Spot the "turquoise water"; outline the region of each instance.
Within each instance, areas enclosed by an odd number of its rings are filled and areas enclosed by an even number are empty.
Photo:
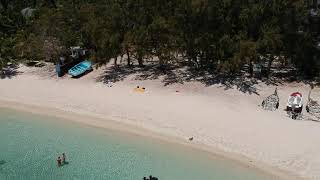
[[[0,180],[13,179],[33,180],[54,179],[82,179],[86,180],[93,179],[120,180],[140,180],[145,176],[152,174],[162,180],[259,180],[274,179],[262,173],[220,158],[214,158],[203,152],[198,152],[182,146],[175,146],[151,139],[133,135],[124,135],[118,132],[91,127],[63,120],[28,114],[10,110],[0,109]],[[61,167],[57,167],[55,159],[64,151],[67,156],[68,164]]]

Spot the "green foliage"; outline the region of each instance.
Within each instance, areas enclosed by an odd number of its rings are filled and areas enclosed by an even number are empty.
[[[311,72],[315,75],[319,70],[314,57],[317,53],[311,42],[320,32],[313,32],[308,28],[309,8],[307,1],[301,0],[263,0],[259,1],[245,0],[217,0],[213,1],[207,0],[106,0],[31,0],[21,1],[15,0],[14,3],[3,1],[0,19],[1,51],[1,58],[13,57],[22,59],[27,58],[54,60],[66,47],[80,45],[93,50],[93,59],[99,64],[105,64],[114,58],[117,66],[117,57],[126,55],[130,66],[135,59],[142,66],[145,59],[157,57],[160,66],[178,62],[177,55],[182,56],[193,66],[197,68],[210,69],[225,73],[238,73],[244,65],[250,65],[249,71],[252,75],[252,64],[261,61],[261,57],[266,57],[269,65],[274,61],[274,57],[287,57],[303,72]],[[37,9],[35,14],[27,23],[21,18],[20,11],[26,7],[32,7]],[[303,28],[303,33],[297,33]]]

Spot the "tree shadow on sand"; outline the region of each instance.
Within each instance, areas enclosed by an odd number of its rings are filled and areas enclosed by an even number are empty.
[[[235,88],[244,93],[260,95],[257,91],[256,85],[258,84],[258,80],[253,78],[247,78],[243,76],[238,75],[234,76],[226,76],[213,73],[206,71],[202,71],[195,69],[190,68],[186,66],[175,66],[171,65],[160,69],[158,65],[147,65],[143,67],[133,66],[134,67],[123,66],[116,66],[108,67],[103,74],[98,77],[96,81],[105,83],[122,81],[127,78],[133,78],[133,80],[152,80],[161,79],[164,85],[167,86],[173,84],[183,84],[186,82],[201,82],[207,86],[218,85],[226,90]]]
[[[4,79],[8,78],[10,79],[22,73],[23,72],[18,71],[18,67],[19,69],[18,65],[12,64],[10,65],[9,65],[0,69],[0,79]]]
[[[162,81],[164,86],[167,86],[173,84],[183,84],[187,82],[200,82],[206,86],[216,85],[225,90],[236,89],[243,93],[250,94],[260,95],[257,88],[261,82],[269,86],[275,86],[282,85],[285,83],[295,82],[300,83],[311,85],[311,84],[316,85],[318,81],[310,80],[303,78],[303,75],[292,71],[288,74],[285,70],[283,73],[273,73],[269,78],[249,78],[244,71],[238,74],[232,75],[218,74],[214,72],[206,70],[200,70],[189,66],[183,65],[172,65],[160,68],[159,64],[150,64],[142,67],[136,66],[115,66],[107,67],[104,73],[100,75],[97,79],[98,82],[103,82],[105,83],[122,81],[127,78],[132,78],[132,80],[156,80],[158,79]],[[276,72],[276,68],[272,70]]]

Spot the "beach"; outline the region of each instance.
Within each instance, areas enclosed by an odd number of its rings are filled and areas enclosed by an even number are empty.
[[[320,134],[320,123],[306,120],[301,121],[289,119],[284,110],[289,93],[298,91],[303,93],[305,105],[310,87],[302,83],[281,84],[277,86],[280,99],[280,105],[278,110],[273,112],[265,111],[259,106],[264,98],[273,93],[276,86],[259,83],[255,86],[256,91],[252,93],[241,92],[236,88],[226,88],[219,84],[208,86],[199,82],[187,82],[183,84],[176,83],[165,86],[161,79],[136,80],[132,75],[114,83],[109,87],[103,82],[97,80],[105,71],[105,66],[78,79],[72,79],[68,77],[56,78],[53,73],[49,73],[43,68],[30,68],[21,66],[17,75],[0,80],[0,106],[9,107],[36,113],[61,117],[101,128],[114,128],[164,139],[187,145],[240,161],[249,166],[260,168],[288,179],[298,178],[313,179],[320,179],[320,144],[318,138]],[[311,96],[316,100],[320,99],[320,90],[316,88]],[[146,87],[146,91],[142,93],[133,91],[136,86]],[[76,114],[85,118],[72,118],[72,114]],[[189,137],[194,137],[192,142],[187,141]]]

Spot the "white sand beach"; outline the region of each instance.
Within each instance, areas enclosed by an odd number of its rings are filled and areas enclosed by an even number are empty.
[[[78,79],[72,79],[68,77],[56,78],[51,71],[49,75],[46,68],[28,68],[23,66],[18,69],[20,73],[13,77],[0,79],[0,106],[15,106],[21,109],[28,109],[25,104],[35,111],[46,114],[45,108],[70,113],[75,113],[97,118],[96,120],[88,118],[85,123],[103,127],[107,126],[104,121],[111,120],[116,123],[121,123],[140,130],[144,129],[159,135],[170,137],[187,144],[242,161],[249,166],[262,168],[273,173],[278,173],[282,176],[287,175],[287,180],[293,177],[320,180],[320,122],[305,120],[293,120],[287,117],[284,109],[286,105],[287,98],[290,93],[298,91],[303,93],[305,105],[310,87],[302,83],[281,84],[277,87],[280,99],[280,106],[277,111],[271,112],[262,110],[259,106],[264,98],[273,93],[275,86],[258,83],[255,87],[254,93],[244,93],[235,88],[226,89],[225,85],[217,84],[207,86],[199,82],[186,82],[182,84],[172,84],[165,87],[162,79],[144,80],[135,80],[134,76],[130,75],[109,87],[104,83],[96,80],[105,72],[104,67],[94,71]],[[313,99],[320,100],[320,89],[315,88],[312,95]],[[145,87],[146,91],[142,93],[138,93],[133,90],[137,85]],[[187,141],[189,137],[195,137],[192,142]]]

